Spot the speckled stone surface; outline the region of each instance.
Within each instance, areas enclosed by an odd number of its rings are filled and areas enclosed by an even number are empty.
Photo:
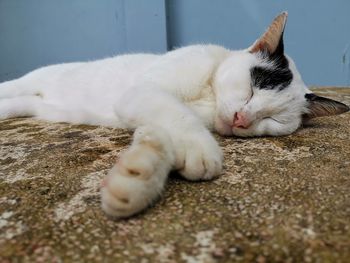
[[[235,262],[350,262],[350,113],[335,117],[329,117],[315,120],[308,126],[289,136],[245,139],[217,137],[225,155],[225,172],[219,179],[209,182],[188,182],[173,174],[170,178],[163,196],[156,204],[145,212],[129,220],[113,221],[105,216],[99,207],[99,182],[130,142],[132,134],[121,130],[81,125],[55,124],[29,119],[13,119],[0,122],[0,262]],[[316,90],[318,94],[334,98],[350,104],[350,89],[325,88]]]

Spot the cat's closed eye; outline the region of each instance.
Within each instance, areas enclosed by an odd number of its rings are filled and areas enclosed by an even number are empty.
[[[281,121],[274,117],[268,116],[270,117],[266,117],[263,119],[269,119],[281,124],[286,124],[282,121]]]
[[[254,90],[251,86],[251,90],[250,95],[249,95],[247,100],[246,103],[247,104],[250,102],[254,95]]]

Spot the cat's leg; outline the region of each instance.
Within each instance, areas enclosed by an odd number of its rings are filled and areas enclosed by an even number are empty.
[[[48,121],[53,122],[65,122],[73,124],[79,124],[98,125],[110,127],[121,128],[125,128],[114,114],[107,114],[103,115],[94,113],[94,112],[79,108],[72,108],[66,107],[45,103],[45,99],[44,102],[37,107],[36,116],[39,119]]]
[[[17,79],[4,82],[0,84],[0,99],[5,98],[10,98],[22,96],[39,95],[43,96],[44,91],[49,88],[58,83],[57,82],[65,72],[72,70],[83,63],[66,63],[64,64],[60,64],[43,67],[30,72],[23,76]]]
[[[76,124],[80,124],[99,125],[120,128],[125,128],[117,118],[115,115],[99,115],[80,109],[69,109],[60,107],[56,105],[46,103],[42,97],[38,96],[21,96],[17,97],[0,99],[0,120],[5,119],[19,117],[35,117],[39,119],[54,122],[66,122]]]
[[[42,98],[37,96],[20,96],[22,97],[0,99],[0,120],[3,119],[18,117],[26,117],[35,116],[37,112],[38,107],[42,104]]]
[[[123,154],[115,166],[106,177],[101,191],[102,207],[107,214],[116,217],[127,217],[143,210],[158,197],[163,189],[168,173],[173,169],[178,170],[186,178],[190,180],[206,180],[214,178],[221,173],[222,165],[222,154],[218,144],[199,118],[192,110],[188,108],[175,97],[163,90],[142,88],[142,90],[134,89],[126,93],[123,97],[115,106],[116,113],[119,119],[130,128],[137,128],[132,146]]]
[[[142,126],[135,131],[134,135],[134,139],[131,147],[122,154],[117,163],[110,171],[104,181],[101,193],[102,209],[109,215],[115,217],[128,217],[144,209],[157,199],[162,191],[168,174],[173,166],[175,157],[172,143],[166,131],[159,127],[153,126]]]
[[[12,98],[20,96],[27,96],[39,94],[39,90],[36,85],[38,83],[31,83],[30,79],[27,77],[23,77],[18,79],[17,79],[0,83],[0,99],[7,98]]]
[[[204,125],[201,119],[189,108],[177,98],[163,90],[152,88],[144,88],[140,89],[135,89],[125,94],[122,101],[115,108],[120,119],[125,121],[131,128],[135,128],[141,125],[156,125],[161,127],[168,132],[173,143],[176,160],[174,164],[174,169],[178,170],[184,177],[190,180],[208,180],[220,175],[222,168],[222,152],[216,141],[212,135]]]

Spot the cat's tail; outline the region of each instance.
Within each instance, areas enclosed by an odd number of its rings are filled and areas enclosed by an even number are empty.
[[[123,153],[115,165],[103,181],[101,192],[102,209],[110,216],[118,218],[125,218],[140,212],[146,208],[156,200],[162,192],[168,175],[174,164],[175,158],[171,141],[166,132],[159,127],[144,126],[139,128],[135,131],[133,143],[130,148]]]

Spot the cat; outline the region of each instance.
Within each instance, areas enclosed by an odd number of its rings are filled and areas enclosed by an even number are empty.
[[[292,59],[284,54],[283,36],[287,18],[287,12],[283,12],[276,17],[263,35],[251,46],[244,50],[233,51],[217,45],[196,45],[180,48],[161,55],[153,54],[136,54],[122,55],[93,62],[60,64],[40,68],[18,79],[0,84],[0,119],[23,116],[32,116],[49,121],[100,125],[135,130],[132,144],[122,155],[102,182],[101,193],[102,209],[110,216],[118,218],[128,217],[142,211],[158,198],[162,192],[168,175],[171,170],[176,170],[187,180],[210,180],[220,175],[222,171],[222,153],[210,130],[224,136],[277,136],[290,134],[297,130],[303,122],[316,117],[340,114],[350,110],[347,106],[339,102],[315,95],[304,84]]]

